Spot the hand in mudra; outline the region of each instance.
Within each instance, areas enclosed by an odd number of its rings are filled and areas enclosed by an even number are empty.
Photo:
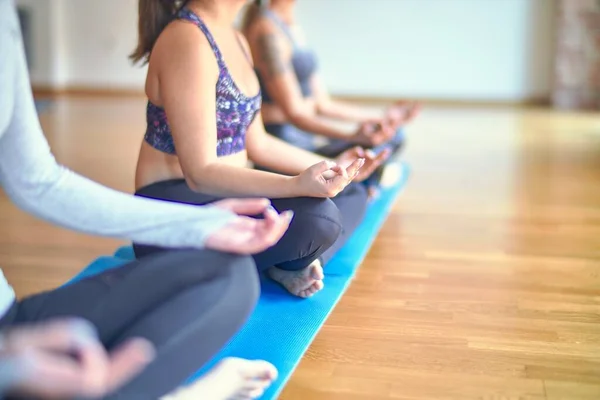
[[[364,164],[354,179],[355,182],[361,182],[365,180],[381,165],[388,159],[391,154],[391,150],[386,149],[377,154],[370,150],[366,150],[358,146],[344,152],[337,157],[336,162],[342,167],[349,165],[358,159],[364,159]]]
[[[239,216],[231,222],[209,236],[205,243],[205,247],[214,250],[243,255],[249,255],[259,253],[275,245],[286,232],[293,217],[293,211],[287,211],[280,214],[272,208],[268,199],[226,199],[209,205],[230,211]],[[265,217],[261,219],[251,217],[261,214]]]
[[[141,338],[129,339],[109,353],[99,340],[94,325],[84,320],[69,318],[61,318],[40,323],[10,328],[1,334],[0,359],[0,379],[2,383],[2,390],[7,390],[11,393],[45,399],[84,398],[102,398],[116,390],[144,369],[154,357],[154,349],[151,343]]]
[[[347,185],[353,181],[359,173],[364,163],[364,159],[356,158],[342,167],[335,162],[330,160],[323,161],[312,166],[294,178],[297,186],[302,196],[325,198],[332,198],[336,196],[345,189]]]
[[[366,121],[360,124],[359,128],[353,137],[352,142],[364,147],[376,147],[389,141],[394,137],[396,129],[395,127],[391,125],[387,119],[379,119],[377,120],[372,120]]]
[[[395,103],[388,108],[385,115],[388,124],[393,127],[394,131],[403,126],[413,121],[420,112],[421,110],[421,105],[416,102],[401,102],[403,101]]]

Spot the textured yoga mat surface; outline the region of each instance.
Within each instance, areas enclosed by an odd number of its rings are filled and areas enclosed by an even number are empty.
[[[258,304],[246,325],[212,361],[193,376],[190,381],[199,377],[220,360],[226,357],[239,357],[249,359],[262,359],[273,363],[279,371],[279,377],[264,395],[263,400],[276,399],[312,341],[343,294],[351,281],[357,269],[361,264],[400,191],[405,185],[409,175],[409,168],[403,164],[403,172],[400,180],[395,186],[383,190],[378,197],[369,206],[365,219],[346,244],[325,268],[325,288],[315,296],[306,300],[293,297],[278,285],[267,279],[262,279],[262,293]],[[74,280],[93,275],[111,268],[117,267],[134,258],[131,247],[125,247],[118,250],[113,257],[100,257],[78,275]]]

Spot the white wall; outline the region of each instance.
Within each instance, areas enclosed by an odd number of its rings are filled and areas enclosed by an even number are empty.
[[[31,79],[33,84],[38,86],[128,89],[141,89],[145,78],[145,68],[133,67],[127,57],[136,44],[137,0],[16,0],[17,5],[27,7],[33,11],[34,62],[31,71]]]
[[[552,66],[553,31],[555,0],[298,0],[300,18],[310,40],[321,57],[321,70],[331,91],[337,94],[369,96],[406,96],[424,98],[482,100],[518,100],[549,95]],[[132,66],[126,58],[136,42],[137,0],[18,0],[22,3],[34,3],[53,18],[54,23],[39,19],[40,30],[44,30],[44,25],[52,25],[54,48],[61,49],[62,61],[50,61],[54,68],[42,68],[32,73],[34,83],[53,81],[69,86],[106,88],[141,89],[146,69]],[[52,52],[44,50],[48,38],[39,36],[40,58],[51,58]],[[49,3],[61,6],[50,11]]]
[[[352,95],[412,96],[430,98],[515,100],[549,94],[553,46],[554,0],[299,0],[300,16],[310,41],[322,56],[322,71],[332,91]]]
[[[32,36],[33,44],[30,74],[32,82],[37,85],[51,87],[64,85],[68,82],[67,69],[68,59],[64,40],[63,27],[63,0],[17,0],[16,4],[32,11],[30,24],[32,29]]]
[[[144,83],[146,69],[132,65],[128,58],[135,46],[137,38],[137,0],[62,0],[65,2],[66,40],[69,51],[69,85],[79,87],[92,87],[126,89],[142,88]]]

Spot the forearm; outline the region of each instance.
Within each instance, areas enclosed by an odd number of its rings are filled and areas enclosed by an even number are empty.
[[[40,127],[31,92],[24,54],[18,40],[19,35],[9,35],[3,30],[7,25],[0,24],[2,50],[7,52],[6,65],[11,66],[11,75],[2,74],[9,70],[2,66],[1,70],[0,113],[10,112],[0,127],[0,184],[10,198],[21,208],[41,218],[65,227],[87,233],[131,240],[147,244],[171,247],[201,247],[208,236],[233,219],[235,215],[223,210],[180,205],[143,199],[109,189],[72,172],[58,164],[52,154]],[[0,20],[8,14],[1,12]]]
[[[372,120],[380,119],[383,114],[379,111],[370,109],[346,102],[329,99],[320,103],[317,108],[320,115],[331,118],[360,123],[366,122]]]
[[[356,131],[352,130],[341,128],[335,124],[323,119],[317,114],[302,113],[296,114],[292,113],[288,113],[287,117],[293,125],[302,130],[311,133],[333,139],[351,140],[352,136]]]
[[[40,218],[64,227],[85,233],[130,240],[146,244],[173,247],[201,248],[209,235],[230,222],[236,217],[229,212],[212,207],[197,207],[140,198],[104,187],[57,165],[53,166],[46,164],[46,170],[38,175],[14,176],[3,167],[0,176],[7,194],[18,207]]]
[[[298,175],[310,167],[326,159],[326,158],[287,143],[270,135],[265,134],[260,140],[259,144],[249,148],[249,154],[252,161],[261,166],[288,175]]]
[[[229,165],[222,163],[216,162],[206,166],[202,170],[197,172],[196,177],[187,178],[188,183],[193,190],[206,194],[225,197],[238,197],[242,196],[255,197],[280,198],[286,198],[302,196],[295,182],[291,177],[279,174],[256,170],[248,168]]]

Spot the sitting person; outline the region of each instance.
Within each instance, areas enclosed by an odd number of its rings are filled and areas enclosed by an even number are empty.
[[[311,296],[323,287],[323,267],[361,222],[367,203],[367,194],[362,186],[352,182],[366,179],[388,156],[387,152],[374,156],[363,154],[360,149],[349,149],[333,161],[305,151],[266,134],[260,113],[261,96],[259,86],[243,36],[233,28],[233,22],[246,0],[222,2],[203,0],[172,2],[161,0],[139,0],[139,44],[132,56],[134,62],[142,60],[149,62],[146,84],[147,104],[147,130],[139,154],[136,177],[136,196],[197,205],[209,204],[226,196],[257,196],[270,198],[274,207],[280,211],[291,210],[296,216],[281,240],[273,247],[254,256],[259,271],[265,271],[292,294],[304,298]],[[142,257],[165,249],[135,242],[136,257]],[[278,173],[255,170],[247,166],[249,160],[262,167]]]
[[[11,199],[24,210],[53,223],[87,233],[133,240],[137,242],[187,250],[173,250],[125,265],[44,293],[18,300],[0,269],[0,398],[66,398],[155,399],[172,392],[219,351],[246,321],[258,298],[259,282],[255,265],[249,254],[261,252],[275,244],[283,235],[291,220],[291,213],[278,214],[271,209],[267,199],[226,200],[204,208],[138,198],[103,187],[58,165],[41,130],[32,97],[18,19],[12,0],[0,0],[0,186]],[[178,393],[193,391],[208,399],[257,398],[278,373],[268,362],[233,359],[224,360],[190,389],[181,389]],[[263,213],[264,219],[246,217]]]
[[[404,133],[402,127],[414,119],[419,110],[419,105],[400,102],[389,107],[384,115],[359,107],[333,100],[327,92],[318,75],[316,54],[307,47],[294,15],[296,0],[271,0],[267,6],[265,0],[255,0],[247,9],[242,24],[242,30],[249,42],[259,79],[263,100],[262,116],[268,133],[302,148],[329,157],[335,157],[347,149],[357,145],[373,149],[376,153],[388,147],[394,155],[399,152],[404,142]],[[384,169],[380,168],[367,183],[371,189],[378,184]],[[348,131],[330,120],[353,122],[357,124],[352,130]],[[315,139],[315,134],[328,139],[329,144],[319,145]]]

